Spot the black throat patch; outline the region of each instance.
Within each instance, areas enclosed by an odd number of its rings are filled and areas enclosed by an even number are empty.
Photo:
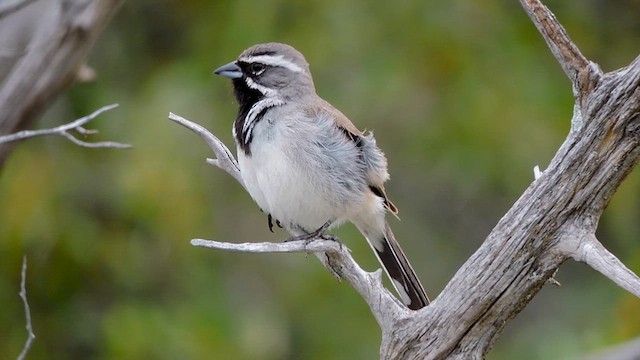
[[[248,114],[254,105],[264,98],[264,95],[259,91],[248,87],[243,78],[233,79],[234,93],[239,105],[238,114],[234,123],[234,133],[236,142],[241,149],[247,156],[251,156],[250,143],[252,139],[251,132],[247,133],[243,131]],[[256,116],[256,123],[263,116],[267,109],[267,107]]]

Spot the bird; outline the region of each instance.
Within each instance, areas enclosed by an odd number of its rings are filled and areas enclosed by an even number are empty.
[[[232,128],[241,176],[247,190],[260,209],[267,214],[270,230],[274,221],[294,236],[290,240],[311,239],[326,236],[325,231],[347,222],[352,222],[365,237],[391,281],[402,302],[410,309],[417,310],[429,305],[429,299],[415,272],[394,236],[386,219],[387,211],[397,216],[398,210],[385,193],[384,183],[389,179],[386,158],[371,132],[362,132],[339,110],[317,95],[309,65],[303,54],[288,44],[272,42],[252,46],[243,51],[237,59],[214,70],[214,74],[231,79],[234,94],[238,104],[238,112]]]

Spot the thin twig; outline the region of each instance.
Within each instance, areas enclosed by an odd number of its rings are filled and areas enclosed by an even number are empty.
[[[80,134],[86,136],[96,134],[100,132],[96,129],[85,129],[84,127],[80,126],[79,126],[74,129],[74,130]]]
[[[26,130],[4,136],[0,136],[0,144],[5,143],[23,140],[29,138],[48,135],[55,135],[62,136],[66,138],[79,146],[97,148],[97,147],[118,148],[128,148],[132,147],[131,145],[108,141],[91,143],[79,140],[69,133],[70,130],[75,130],[83,135],[87,135],[96,131],[84,129],[82,126],[103,113],[118,107],[118,104],[112,104],[103,107],[86,116],[66,124],[61,125],[57,127],[49,129],[31,130]]]
[[[133,147],[129,144],[124,144],[116,142],[109,141],[101,142],[86,142],[78,139],[72,135],[67,132],[63,132],[60,134],[75,144],[83,147],[94,148],[118,148],[120,149],[129,148]]]
[[[28,335],[28,337],[22,351],[17,358],[19,360],[23,360],[27,354],[30,349],[32,344],[36,337],[33,331],[30,309],[27,298],[26,287],[26,281],[27,259],[24,255],[23,260],[21,274],[21,283],[19,295],[22,300],[24,305],[26,324],[26,328]]]
[[[247,243],[237,243],[223,242],[201,239],[192,239],[190,245],[234,252],[255,253],[299,253],[322,252],[337,252],[345,250],[350,251],[337,241],[320,239],[311,241],[301,240],[303,241],[293,241],[278,243],[265,242]]]

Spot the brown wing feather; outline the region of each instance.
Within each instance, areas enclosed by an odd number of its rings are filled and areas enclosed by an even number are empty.
[[[364,135],[362,131],[361,131],[340,111],[333,106],[328,102],[323,99],[318,98],[319,103],[320,101],[319,107],[331,115],[335,121],[337,126],[344,129],[349,132],[355,135],[360,136]]]

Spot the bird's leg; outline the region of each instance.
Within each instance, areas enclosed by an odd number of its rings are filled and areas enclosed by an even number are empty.
[[[273,233],[274,222],[273,221],[274,219],[270,213],[268,215],[268,226],[269,230]],[[275,219],[275,226],[276,224],[279,228],[283,228],[283,227],[279,220]]]
[[[316,239],[337,241],[339,240],[335,237],[324,232],[330,227],[334,220],[330,220],[325,223],[319,228],[315,231],[308,233],[292,237],[284,241],[286,242],[295,241],[305,241],[308,243]]]
[[[272,216],[269,212],[268,217],[268,225],[269,229],[273,234],[273,224],[272,220],[273,220]],[[279,224],[279,223],[276,219],[276,223]]]
[[[269,229],[272,233],[274,232],[273,229],[274,224],[273,221],[274,219],[270,213],[268,215],[268,225]],[[283,228],[283,227],[279,220],[275,219],[275,226],[276,224],[279,228]]]

